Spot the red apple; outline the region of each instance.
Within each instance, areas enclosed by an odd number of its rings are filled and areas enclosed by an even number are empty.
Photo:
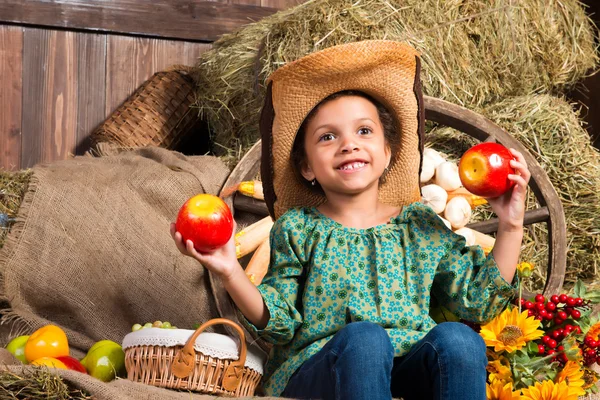
[[[200,252],[210,252],[222,246],[228,242],[231,237],[233,230],[233,216],[227,204],[217,196],[206,194],[199,194],[189,199],[181,208],[178,214],[176,222],[176,229],[182,236],[184,243],[188,240],[192,241],[196,250]]]
[[[508,174],[515,174],[515,170],[510,166],[510,162],[514,157],[507,148],[500,144],[489,142],[485,142],[474,146],[464,153],[459,163],[459,175],[462,183],[468,191],[478,196],[490,198],[497,197],[503,194],[513,187],[515,182],[508,179]]]
[[[81,363],[80,361],[75,358],[71,356],[59,356],[61,357],[56,357],[56,359],[62,362],[67,368],[68,369],[84,373],[88,374],[85,368]]]

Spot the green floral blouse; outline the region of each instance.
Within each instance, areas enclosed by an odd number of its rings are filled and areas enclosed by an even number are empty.
[[[399,216],[391,219],[389,223],[366,229],[346,227],[323,215],[315,208],[296,208],[288,211],[275,222],[270,235],[271,261],[268,273],[258,288],[270,313],[268,325],[261,331],[241,317],[248,329],[275,345],[266,367],[264,387],[266,394],[276,396],[281,394],[291,376],[300,365],[317,352],[346,324],[356,321],[371,321],[384,327],[390,336],[397,357],[403,355],[436,324],[429,315],[431,292],[446,307],[460,317],[471,321],[484,322],[497,315],[514,295],[516,288],[502,278],[491,253],[486,257],[479,246],[467,247],[463,237],[452,232],[430,208],[420,203],[414,203],[403,208]]]

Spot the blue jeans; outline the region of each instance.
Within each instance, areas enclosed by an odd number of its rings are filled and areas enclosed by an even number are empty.
[[[281,396],[300,399],[389,400],[393,397],[401,397],[406,400],[419,399],[439,399],[486,400],[485,384],[487,363],[484,340],[469,327],[461,323],[447,322],[437,325],[403,357],[395,358],[390,338],[382,327],[370,322],[355,322],[349,324],[335,334],[333,338],[316,354],[303,363],[290,379]]]

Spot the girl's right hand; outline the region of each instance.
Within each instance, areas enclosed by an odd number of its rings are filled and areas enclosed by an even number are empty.
[[[221,279],[226,280],[234,275],[237,269],[241,267],[237,259],[235,247],[235,239],[236,225],[234,220],[234,225],[232,235],[228,242],[223,246],[209,253],[200,253],[195,249],[192,241],[188,240],[184,244],[182,236],[176,229],[175,223],[171,223],[170,228],[171,235],[179,251],[185,255],[194,258],[209,270],[219,276]]]

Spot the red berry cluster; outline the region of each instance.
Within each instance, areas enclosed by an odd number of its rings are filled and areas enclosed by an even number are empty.
[[[564,364],[569,360],[564,352],[564,346],[560,345],[561,341],[574,331],[576,335],[581,333],[581,328],[577,325],[566,324],[565,326],[547,332],[547,334],[542,337],[541,341],[542,343],[538,344],[538,353],[541,355],[550,355],[558,353],[554,360]]]
[[[582,298],[568,296],[565,294],[551,296],[550,301],[546,301],[545,297],[541,294],[537,294],[535,297],[534,302],[523,299],[521,299],[521,306],[528,310],[528,315],[533,316],[537,319],[543,321],[552,321],[553,319],[555,325],[559,325],[566,321],[569,317],[577,321],[581,316],[581,312],[575,307],[582,307],[587,305]]]
[[[593,337],[587,335],[584,339],[583,349],[584,365],[589,366],[596,362],[600,361],[600,341],[596,341]]]
[[[538,354],[545,356],[556,354],[552,359],[564,365],[568,360],[567,356],[564,352],[564,347],[561,342],[568,336],[572,334],[579,335],[583,332],[577,322],[582,316],[581,310],[589,307],[590,302],[578,297],[572,297],[565,294],[557,295],[552,295],[548,300],[541,294],[537,294],[533,301],[522,299],[521,306],[528,311],[528,315],[534,317],[542,322],[546,333],[538,343]],[[587,336],[582,346],[580,343],[585,365],[590,365],[600,360],[600,341],[596,341],[591,337]],[[570,322],[565,324],[566,321]]]

